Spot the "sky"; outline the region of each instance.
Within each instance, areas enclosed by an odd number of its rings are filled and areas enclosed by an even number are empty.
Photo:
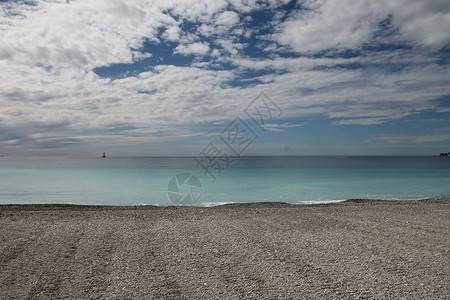
[[[6,1],[0,0],[0,155],[98,156],[105,151],[109,156],[198,155],[214,150],[229,155],[431,155],[450,151],[450,0],[301,0],[295,1],[207,0],[128,0]]]

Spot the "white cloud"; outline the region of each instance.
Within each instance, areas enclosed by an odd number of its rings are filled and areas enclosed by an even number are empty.
[[[433,51],[438,50],[450,44],[450,36],[447,31],[450,27],[450,2],[445,0],[441,0],[419,1],[421,0],[408,1],[404,0],[393,7],[393,23],[395,27],[399,29],[401,37],[411,42],[417,47],[421,47]]]
[[[7,42],[0,45],[2,57],[6,56],[17,64],[29,65],[36,63],[56,67],[74,67],[88,71],[96,67],[117,63],[132,63],[132,54],[130,48],[140,48],[144,37],[154,39],[157,32],[157,27],[173,23],[173,19],[157,10],[154,6],[143,7],[139,3],[103,1],[83,2],[74,1],[69,4],[40,2],[31,8],[25,5],[16,4],[16,8],[25,16],[21,18],[5,18],[10,22],[1,22],[2,38]]]
[[[277,132],[282,132],[289,128],[296,128],[304,126],[305,123],[303,122],[301,123],[296,124],[290,123],[278,123],[280,124],[272,123],[268,123],[264,124],[264,129],[269,131],[279,133]]]
[[[204,55],[208,53],[210,49],[208,43],[204,42],[196,42],[196,43],[184,45],[180,45],[176,47],[175,52],[176,53],[178,53],[186,55],[192,54],[199,55]]]
[[[228,4],[225,0],[204,1],[202,0],[186,0],[182,1],[176,0],[162,0],[157,3],[164,3],[166,7],[170,7],[171,11],[173,14],[181,16],[187,20],[191,21],[208,22],[210,21],[212,16],[220,11],[224,10]]]
[[[386,142],[390,144],[403,144],[407,143],[412,144],[424,144],[428,143],[439,142],[450,141],[450,133],[435,133],[437,134],[417,135],[393,134],[380,134],[372,137],[376,140],[381,140]]]
[[[153,55],[150,53],[145,53],[138,51],[132,51],[133,62],[134,61],[136,61],[143,60],[143,59],[151,57]]]
[[[234,43],[233,41],[229,40],[218,40],[217,43],[225,50],[229,53],[233,55],[234,55],[238,54],[239,50],[242,50],[245,46],[245,44],[239,43]]]
[[[215,33],[215,29],[214,26],[205,24],[203,24],[198,27],[198,33],[206,37],[208,37]]]
[[[255,10],[262,9],[273,9],[279,7],[279,6],[288,4],[291,0],[259,0],[261,1],[253,0],[229,0],[229,2],[233,7],[235,9],[240,12],[243,12],[248,13]]]
[[[163,37],[168,40],[172,42],[175,42],[180,40],[180,33],[181,31],[178,25],[173,25],[175,26],[170,27],[164,32]]]
[[[220,55],[220,51],[218,49],[214,49],[211,54],[211,56],[215,57],[219,57]]]
[[[239,15],[236,13],[232,11],[226,11],[224,12],[218,16],[215,22],[216,24],[220,25],[231,26],[237,24],[239,21]]]
[[[295,51],[302,52],[318,51],[333,48],[353,48],[361,46],[377,29],[377,23],[388,16],[378,12],[374,8],[377,2],[365,1],[331,1],[311,1],[309,11],[301,10],[294,16],[280,25],[280,34],[276,36],[280,43],[290,45]]]
[[[406,0],[394,1],[385,0],[379,1],[363,0],[359,1],[343,0],[318,0],[303,3],[310,9],[300,11],[279,26],[279,33],[275,35],[276,40],[283,44],[291,46],[293,50],[300,52],[314,52],[329,49],[351,49],[358,48],[370,41],[375,33],[380,30],[379,23],[391,19],[392,26],[400,32],[390,38],[397,42],[409,42],[420,47],[428,47],[437,51],[450,43],[450,37],[447,32],[450,27],[450,6],[447,0],[419,1],[410,1]]]

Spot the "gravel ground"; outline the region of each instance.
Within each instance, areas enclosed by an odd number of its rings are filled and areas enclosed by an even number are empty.
[[[450,199],[431,199],[421,201],[401,202],[354,200],[331,205],[297,206],[278,203],[272,204],[227,205],[213,208],[102,207],[57,205],[0,205],[0,299],[216,299],[449,299],[450,295],[449,239],[450,235]]]

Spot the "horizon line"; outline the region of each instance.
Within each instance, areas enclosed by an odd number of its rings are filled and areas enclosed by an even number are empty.
[[[430,154],[426,155],[422,154],[394,155],[387,154],[369,155],[348,155],[344,154],[334,155],[310,155],[307,154],[303,155],[239,155],[228,155],[228,157],[237,158],[265,157],[443,157],[438,154]],[[109,155],[104,158],[170,158],[192,158],[205,157],[200,155],[116,155]],[[24,157],[47,158],[103,158],[101,155],[84,155],[80,156],[74,155],[38,155],[21,154],[17,155],[0,155],[0,158],[15,157]]]

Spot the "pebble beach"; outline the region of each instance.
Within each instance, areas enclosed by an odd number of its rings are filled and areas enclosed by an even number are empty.
[[[214,207],[159,207],[153,206],[131,207],[58,205],[0,205],[0,299],[344,299],[447,299],[450,295],[450,199],[427,199],[416,201],[349,200],[340,203],[316,205],[296,205],[276,203],[233,204]]]

